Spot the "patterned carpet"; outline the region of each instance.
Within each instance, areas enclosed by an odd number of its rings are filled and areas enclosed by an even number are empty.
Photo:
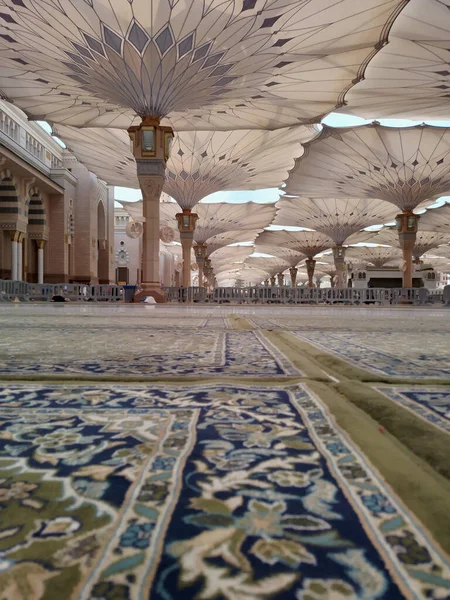
[[[433,388],[427,387],[426,389],[406,387],[382,386],[374,386],[375,389],[383,394],[393,401],[412,412],[427,422],[432,424],[450,435],[450,388]]]
[[[369,371],[378,375],[387,375],[393,377],[409,377],[415,379],[434,378],[450,379],[450,364],[449,360],[450,350],[449,334],[445,332],[436,332],[425,335],[419,332],[411,331],[407,333],[394,331],[390,333],[352,332],[293,332],[298,338],[326,351],[355,366]]]
[[[243,376],[247,377],[264,376],[301,376],[299,370],[259,332],[201,328],[189,330],[184,336],[174,329],[143,329],[131,323],[125,328],[102,327],[94,328],[79,328],[62,324],[58,328],[47,326],[35,327],[17,326],[3,329],[0,339],[0,374],[89,376],[103,375],[152,376],[158,375],[171,376],[191,375],[196,376]]]
[[[450,565],[386,487],[354,445],[334,423],[323,403],[301,384],[282,389],[258,385],[197,384],[188,389],[165,384],[153,385],[44,386],[34,385],[3,385],[0,395],[1,436],[0,441],[1,566],[0,583],[2,598],[36,600],[41,598],[80,599],[156,599],[225,598],[229,600],[271,598],[307,600],[358,598],[446,598],[450,581]]]
[[[447,309],[414,309],[406,308],[400,309],[374,308],[316,307],[312,308],[302,307],[297,307],[262,314],[257,311],[247,317],[257,329],[281,329],[293,331],[328,331],[377,332],[381,331],[392,332],[406,332],[417,331],[426,333],[444,331],[450,332],[450,326]]]
[[[337,377],[328,379],[326,367],[293,343],[295,337],[377,375],[437,378],[432,386],[392,386],[374,378],[373,387],[398,404],[399,419],[409,411],[449,433],[450,389],[438,381],[450,377],[449,325],[443,319],[438,330],[435,311],[417,311],[417,328],[407,313],[375,311],[370,319],[365,310],[329,309],[268,310],[194,307],[92,306],[68,304],[56,306],[0,306],[0,515],[0,600],[398,600],[450,599],[450,563],[431,535],[449,549],[440,515],[447,513],[449,490],[411,459],[399,442],[389,437],[342,393],[336,393]],[[408,472],[420,496],[416,504],[378,460],[382,453],[396,477]],[[431,511],[422,491],[428,492],[437,500]],[[345,411],[362,425],[357,432],[352,419],[341,421]],[[22,376],[39,378],[39,383],[20,381]],[[397,459],[413,468],[396,468]]]

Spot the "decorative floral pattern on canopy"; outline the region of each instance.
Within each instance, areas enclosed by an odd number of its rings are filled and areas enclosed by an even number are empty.
[[[359,261],[364,264],[371,265],[377,267],[382,267],[387,264],[398,263],[402,260],[402,255],[399,249],[388,247],[366,247],[363,246],[359,247],[348,247],[346,253],[346,258]]]
[[[290,225],[303,227],[315,230],[328,236],[335,244],[356,243],[370,240],[375,233],[359,231],[371,225],[386,223],[395,217],[396,212],[393,206],[384,201],[350,198],[286,198],[282,197],[276,205],[278,211],[274,221],[274,225]]]
[[[450,242],[450,204],[447,203],[441,207],[427,210],[420,218],[419,224],[421,231],[432,231],[438,233],[447,234]]]
[[[332,196],[341,197],[376,198],[393,203],[399,210],[413,210],[418,206],[432,203],[434,198],[449,191],[450,185],[450,128],[423,126],[403,128],[384,127],[376,123],[352,128],[334,128],[326,127],[314,141],[306,145],[303,157],[298,160],[287,181],[285,191],[289,195],[303,195],[311,197],[323,197]]]
[[[415,258],[419,258],[425,253],[443,244],[447,243],[450,239],[450,233],[446,233],[418,230],[415,243],[413,250],[413,255]],[[393,228],[387,227],[378,231],[372,241],[383,244],[389,244],[396,247],[400,247],[397,231]],[[419,221],[419,228],[422,222]]]
[[[410,0],[394,23],[389,35],[389,42],[370,62],[365,72],[364,79],[352,88],[346,96],[347,105],[342,110],[368,119],[390,117],[418,120],[448,119],[450,106],[450,73],[448,56],[450,33],[450,0]]]
[[[386,41],[389,30],[406,0],[359,0],[358,12],[354,10],[354,0],[319,0],[303,2],[296,0],[227,0],[170,2],[166,0],[116,0],[106,3],[101,0],[50,0],[43,2],[28,0],[0,0],[0,7],[0,89],[3,95],[34,117],[68,125],[127,128],[137,122],[136,115],[162,116],[176,130],[272,129],[314,121],[343,103],[343,95],[363,74],[367,62]]]
[[[281,246],[285,248],[290,248],[310,258],[311,258],[331,247],[331,241],[328,235],[314,231],[269,231],[265,230],[259,235],[256,241],[256,245],[260,245]]]
[[[201,199],[217,191],[274,188],[281,186],[294,166],[294,161],[304,153],[302,144],[311,140],[321,131],[318,125],[303,125],[275,131],[254,130],[181,132],[175,135],[167,165],[164,191],[177,201],[181,208],[193,208]],[[139,188],[135,160],[130,150],[130,141],[127,133],[119,129],[79,128],[58,125],[53,127],[54,132],[64,141],[70,150],[87,168],[112,185]]]

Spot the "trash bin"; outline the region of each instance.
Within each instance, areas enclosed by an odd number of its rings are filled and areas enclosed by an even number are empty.
[[[124,287],[123,285],[124,293],[124,301],[125,303],[129,303],[133,302],[135,293],[136,287],[135,285],[125,285]]]

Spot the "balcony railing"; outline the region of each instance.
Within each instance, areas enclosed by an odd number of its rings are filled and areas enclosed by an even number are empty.
[[[43,163],[45,159],[45,150],[44,146],[37,141],[33,136],[26,132],[26,142],[25,146],[28,152],[34,156]]]
[[[63,167],[62,155],[58,156],[58,150],[55,149],[55,143],[50,136],[48,136],[49,144],[45,144],[46,133],[42,129],[42,137],[40,142],[38,133],[35,135],[29,130],[40,126],[28,122],[23,118],[13,113],[13,107],[10,112],[8,104],[0,101],[0,136],[5,136],[14,142],[12,149],[17,152],[17,145],[25,151],[23,157],[27,159],[27,154],[31,156],[48,169],[59,169]]]
[[[18,124],[14,120],[1,110],[0,111],[0,129],[4,134],[12,139],[17,142],[19,142],[20,134],[20,128]]]

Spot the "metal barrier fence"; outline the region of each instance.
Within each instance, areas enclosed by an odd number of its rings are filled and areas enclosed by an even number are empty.
[[[0,302],[3,301],[11,302],[17,299],[20,301],[51,301],[53,296],[58,295],[72,301],[120,301],[122,298],[119,286],[107,284],[97,285],[75,284],[37,284],[20,281],[0,280]]]
[[[175,287],[164,288],[168,302],[191,303],[275,304],[365,304],[394,305],[404,303],[419,305],[440,304],[450,307],[450,286],[446,286],[443,291],[429,290],[425,288],[412,289],[394,288],[372,288],[368,289],[338,288],[269,287],[257,286],[244,288],[228,287],[219,287],[210,292],[204,287],[191,287],[187,288]],[[18,281],[0,280],[0,301],[15,301],[16,297],[19,301],[50,301],[54,295],[59,295],[71,301],[122,301],[121,286],[107,284],[99,285],[73,284],[37,284]]]
[[[169,302],[197,302],[247,304],[349,304],[355,305],[362,304],[393,305],[404,303],[418,305],[445,303],[445,292],[430,291],[425,288],[374,288],[364,289],[342,288],[267,287],[248,287],[244,288],[226,287],[215,288],[211,293],[204,288],[195,287],[187,288],[170,287],[165,289]]]

